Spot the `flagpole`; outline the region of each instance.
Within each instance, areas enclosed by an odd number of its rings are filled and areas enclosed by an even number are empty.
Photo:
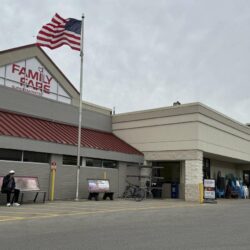
[[[83,58],[84,54],[83,49],[83,43],[84,25],[84,14],[82,14],[82,18],[81,35],[81,40],[80,59],[81,63],[80,64],[80,91],[79,110],[79,116],[78,131],[78,135],[77,154],[77,164],[76,183],[76,195],[75,200],[78,201],[79,201],[79,186],[80,168],[81,164],[80,159],[81,141],[81,136],[82,118],[82,98],[83,92],[82,94],[83,84]]]

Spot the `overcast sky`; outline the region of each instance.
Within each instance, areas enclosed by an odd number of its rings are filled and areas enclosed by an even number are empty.
[[[56,12],[64,18],[72,17],[81,20],[81,13],[85,14],[85,42],[83,99],[87,101],[110,108],[115,106],[117,113],[168,106],[172,105],[177,100],[183,103],[200,102],[230,117],[243,123],[250,122],[250,1],[246,0],[182,0],[73,0],[69,1],[61,0],[48,1],[18,0],[1,0],[1,12],[0,25],[1,29],[0,44],[0,50],[21,46],[35,42],[37,34],[42,25],[47,24]],[[55,50],[43,49],[47,53],[73,84],[79,89],[79,74],[80,62],[79,53],[65,46]]]

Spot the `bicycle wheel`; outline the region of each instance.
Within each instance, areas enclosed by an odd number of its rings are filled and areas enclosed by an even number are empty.
[[[141,188],[138,188],[135,194],[135,200],[138,201],[142,201],[145,197],[145,190]]]
[[[132,196],[132,188],[130,187],[126,189],[123,194],[122,197],[126,199],[129,198],[133,197]]]

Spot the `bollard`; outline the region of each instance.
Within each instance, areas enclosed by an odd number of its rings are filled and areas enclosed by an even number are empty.
[[[56,168],[56,162],[53,161],[51,164],[51,176],[50,191],[50,201],[53,201],[54,199],[55,188],[55,184]]]
[[[199,190],[200,196],[199,194],[200,198],[200,204],[202,204],[204,200],[203,191],[204,193],[203,183],[199,183]]]

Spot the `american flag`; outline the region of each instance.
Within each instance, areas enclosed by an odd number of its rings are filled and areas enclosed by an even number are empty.
[[[52,19],[51,18],[51,22],[43,26],[39,32],[37,36],[37,43],[35,43],[39,46],[44,46],[53,49],[57,48],[63,45],[67,45],[71,47],[72,49],[81,51],[80,50],[81,46],[81,21],[71,18],[65,19],[60,16],[56,13]]]

